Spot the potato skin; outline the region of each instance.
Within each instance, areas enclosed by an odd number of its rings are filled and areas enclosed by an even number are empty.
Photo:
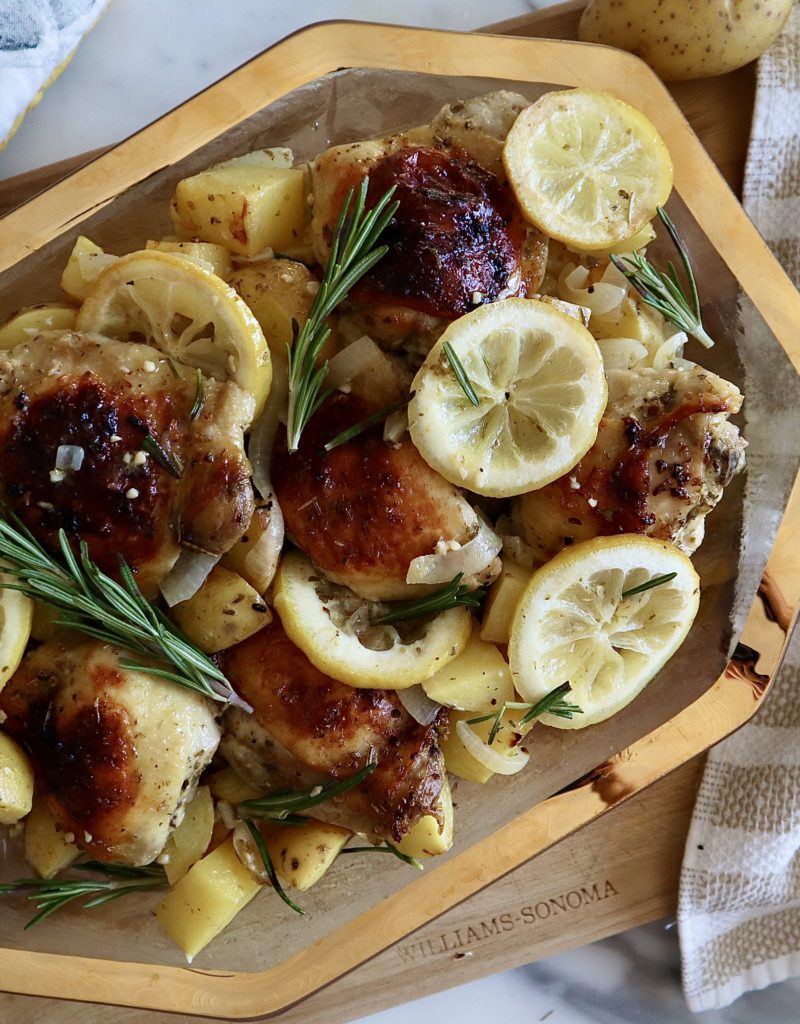
[[[710,77],[734,70],[757,58],[777,37],[790,12],[793,0],[590,0],[580,20],[579,40],[615,46],[638,55],[666,82]]]

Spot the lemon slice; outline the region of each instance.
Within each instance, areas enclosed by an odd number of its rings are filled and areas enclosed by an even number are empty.
[[[415,394],[409,406],[409,428],[413,442],[429,465],[452,483],[484,495],[502,497],[521,494],[543,486],[570,470],[594,443],[607,395],[601,352],[588,330],[564,312],[539,300],[511,298],[482,306],[451,323],[429,354],[412,383]],[[446,345],[455,355],[478,398],[478,406],[472,404],[454,372]]]
[[[303,554],[292,552],[283,557],[274,584],[274,604],[286,633],[318,669],[335,679],[355,687],[404,689],[431,677],[436,671],[458,655],[469,641],[472,618],[465,607],[457,607],[428,618],[388,625],[372,626],[369,618],[377,608],[384,612],[388,606],[374,604],[354,595],[347,589],[327,581]]]
[[[33,602],[26,596],[18,591],[4,588],[0,590],[0,691],[16,670],[22,658],[30,635],[33,613]],[[3,580],[10,581],[10,577],[2,576]]]
[[[672,544],[643,536],[629,535],[601,537],[567,548],[534,573],[516,608],[511,630],[509,660],[516,688],[526,701],[536,702],[561,683],[569,680],[573,691],[568,698],[580,706],[583,713],[570,720],[544,714],[540,720],[557,728],[578,729],[610,718],[634,699],[677,650],[688,633],[699,607],[700,581],[690,560]],[[622,596],[654,579],[674,573],[674,578],[640,592]]]
[[[233,289],[214,273],[181,255],[154,250],[133,252],[114,262],[96,278],[77,315],[76,330],[97,333],[120,340],[141,342],[152,345],[176,360],[201,369],[205,375],[220,380],[230,379],[256,397],[256,417],[266,401],[271,381],[271,365],[269,351],[260,326],[249,308]]]
[[[550,92],[519,114],[507,137],[503,151],[503,160],[511,186],[526,217],[543,232],[581,250],[605,249],[638,233],[656,212],[656,207],[664,204],[672,188],[673,168],[669,152],[658,131],[645,115],[609,94],[586,89]]]

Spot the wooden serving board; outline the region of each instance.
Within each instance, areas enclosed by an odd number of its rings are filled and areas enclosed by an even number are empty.
[[[405,995],[422,996],[608,936],[674,912],[683,848],[704,760],[701,756],[432,922],[345,976],[274,1018],[284,1024],[337,1024],[402,1002]],[[677,83],[670,90],[733,189],[740,192],[755,90],[753,66],[729,75],[699,83]],[[49,1024],[183,1024],[198,1020],[194,1017],[0,994],[0,1020],[23,1024],[47,1020]],[[524,36],[574,39],[583,4],[580,0],[489,27],[486,31]],[[95,151],[0,183],[0,215],[48,186],[100,153]]]

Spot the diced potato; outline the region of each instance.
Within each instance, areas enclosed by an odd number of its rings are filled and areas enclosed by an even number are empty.
[[[448,737],[441,744],[447,770],[463,779],[483,784],[495,774],[479,762],[468,752],[457,734],[456,723],[460,720],[467,721],[479,716],[473,711],[451,711],[449,717],[450,727]],[[505,722],[498,732],[491,746],[500,753],[507,754],[513,752],[516,744],[517,735]],[[473,731],[486,742],[494,721],[490,720],[472,726]]]
[[[532,571],[505,557],[502,562],[502,571],[490,588],[484,605],[483,618],[479,633],[483,640],[498,644],[508,644],[512,619],[521,595],[532,575]]]
[[[155,915],[164,930],[183,951],[189,962],[214,938],[227,927],[236,915],[249,903],[262,887],[247,867],[241,863],[234,850],[233,841],[229,838],[215,850],[193,865],[155,908]]]
[[[80,852],[77,846],[66,840],[64,830],[60,827],[45,798],[40,795],[35,798],[31,812],[25,820],[24,846],[26,859],[41,877],[50,878],[68,867],[76,858]]]
[[[17,743],[7,735],[0,732],[0,824],[14,824],[30,812],[32,805],[34,780],[32,768],[27,755]]]
[[[62,275],[60,284],[63,291],[68,297],[80,302],[86,298],[94,281],[102,270],[118,258],[105,253],[103,249],[82,234],[77,240]]]
[[[285,361],[287,347],[292,345],[292,319],[301,327],[309,316],[319,282],[307,267],[293,260],[275,258],[240,268],[231,275],[230,283],[253,312],[261,327],[273,357]]]
[[[34,600],[30,635],[39,642],[46,642],[54,636],[58,628],[54,623],[59,616],[58,610]]]
[[[0,327],[0,349],[7,350],[30,340],[42,331],[59,330],[70,330],[74,328],[76,313],[75,307],[64,303],[53,303],[26,307],[20,310]]]
[[[427,695],[432,699],[448,707],[472,711],[488,711],[513,698],[514,690],[509,666],[496,646],[481,639],[475,626],[468,642],[462,652],[422,684]]]
[[[396,846],[399,852],[418,859],[442,854],[451,848],[453,842],[454,820],[452,797],[449,783],[446,778],[437,802],[443,816],[441,830],[437,818],[432,815],[426,815],[417,822]]]
[[[171,215],[175,223],[201,240],[224,245],[234,253],[251,257],[269,248],[283,252],[302,243],[306,232],[306,188],[304,171],[299,168],[279,168],[236,163],[224,167],[207,170],[179,182],[171,203]]]
[[[291,826],[261,823],[260,827],[268,852],[278,875],[288,883],[300,891],[306,890],[321,878],[332,864],[352,834],[350,830],[310,818],[306,826]]]
[[[193,597],[176,605],[171,609],[172,617],[187,636],[206,653],[214,653],[232,646],[257,632],[271,621],[272,613],[259,593],[239,575],[217,564],[213,569],[202,586]]]
[[[183,820],[171,834],[165,846],[160,863],[162,863],[170,885],[175,885],[205,853],[209,845],[214,825],[214,808],[212,796],[208,787],[202,785],[186,808]]]
[[[221,559],[221,565],[237,573],[260,594],[264,593],[272,581],[279,553],[274,550],[274,558],[268,578],[264,576],[264,565],[246,565],[248,555],[262,539],[267,531],[270,521],[270,516],[273,505],[271,501],[261,503],[255,508],[253,516],[245,534]],[[271,541],[266,542],[271,547]]]
[[[168,252],[183,255],[202,266],[210,269],[218,276],[226,280],[232,271],[232,262],[229,250],[222,246],[207,242],[179,241],[161,241],[147,240],[146,249]]]
[[[252,786],[246,781],[229,765],[209,776],[206,781],[213,797],[217,800],[222,800],[234,806],[242,802],[262,796],[263,792]]]

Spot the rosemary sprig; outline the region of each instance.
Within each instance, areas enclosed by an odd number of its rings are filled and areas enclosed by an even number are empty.
[[[127,563],[119,557],[120,583],[108,576],[90,559],[86,542],[80,541],[78,556],[73,552],[65,531],[59,530],[58,537],[63,564],[51,556],[19,519],[7,510],[0,509],[0,552],[6,577],[0,579],[0,588],[17,590],[59,611],[56,623],[172,667],[173,671],[120,659],[121,667],[157,675],[216,700],[230,703],[248,711],[253,710],[235,692],[218,666],[188,640],[163,612],[144,598]]]
[[[0,885],[0,895],[28,893],[27,899],[34,903],[38,912],[25,926],[26,931],[68,904],[86,896],[93,897],[83,904],[83,909],[92,909],[133,892],[152,889],[168,884],[163,868],[155,864],[139,867],[92,861],[86,861],[73,866],[77,869],[102,874],[106,878],[96,879],[42,879],[24,878]]]
[[[365,767],[347,779],[339,781],[329,781],[302,791],[283,791],[239,803],[239,812],[249,817],[271,820],[287,824],[298,824],[296,816],[318,805],[329,801],[362,783],[377,767],[377,760],[371,759]]]
[[[640,293],[645,301],[683,331],[697,340],[706,348],[713,348],[714,342],[704,329],[696,281],[688,251],[675,226],[664,209],[658,206],[657,212],[678,251],[688,284],[690,296],[686,296],[674,264],[669,260],[667,273],[659,272],[645,256],[637,252],[625,257],[612,255],[611,260]]]
[[[202,410],[205,397],[205,385],[202,370],[198,367],[196,371],[196,393],[194,402],[190,414],[190,421],[196,421]]]
[[[645,592],[649,590],[669,582],[677,576],[677,572],[673,572],[655,577],[639,585],[621,592],[621,597],[624,598]]]
[[[292,901],[283,889],[262,835],[259,829],[250,818],[245,817],[241,819],[248,829],[260,856],[270,883],[277,894],[292,910],[301,915],[305,914],[304,910]]]
[[[380,409],[354,424],[338,434],[330,441],[324,445],[324,449],[329,452],[340,445],[353,439],[374,425],[384,420],[390,415],[405,406],[405,401],[399,401],[387,407]]]
[[[183,467],[177,457],[166,452],[152,433],[146,423],[137,416],[128,416],[128,423],[142,431],[144,435],[141,445],[142,450],[146,451],[165,470],[176,479],[180,479],[183,473]]]
[[[503,716],[507,710],[522,710],[526,713],[521,717],[515,728],[521,729],[546,713],[567,719],[572,719],[575,714],[582,714],[582,709],[577,705],[564,700],[565,695],[571,691],[571,686],[568,681],[555,688],[534,704],[519,702],[504,702],[497,711],[467,721],[467,725],[474,725],[494,719],[487,741],[488,746],[492,744],[501,726]]]
[[[352,847],[348,847],[341,850],[339,854],[366,853],[375,853],[390,854],[407,864],[421,871],[424,870],[422,863],[414,857],[403,853],[391,843],[385,842],[383,844],[375,846],[369,845]]]
[[[288,385],[287,446],[290,452],[297,452],[303,428],[331,391],[322,389],[328,370],[327,359],[320,367],[315,363],[331,331],[324,321],[346,297],[351,288],[386,254],[388,246],[375,244],[397,210],[398,202],[390,203],[395,187],[390,188],[369,212],[365,207],[369,181],[365,176],[357,192],[350,190],[340,211],[333,234],[329,261],[308,317],[288,353],[289,378]]]
[[[460,606],[478,608],[486,592],[482,589],[470,589],[460,584],[464,574],[460,571],[451,581],[439,590],[420,599],[394,604],[387,612],[372,619],[372,625],[391,624],[397,622],[428,616]]]
[[[457,381],[461,387],[470,403],[474,406],[479,406],[479,400],[460,360],[449,342],[444,342],[443,346],[443,350],[449,364]]]

